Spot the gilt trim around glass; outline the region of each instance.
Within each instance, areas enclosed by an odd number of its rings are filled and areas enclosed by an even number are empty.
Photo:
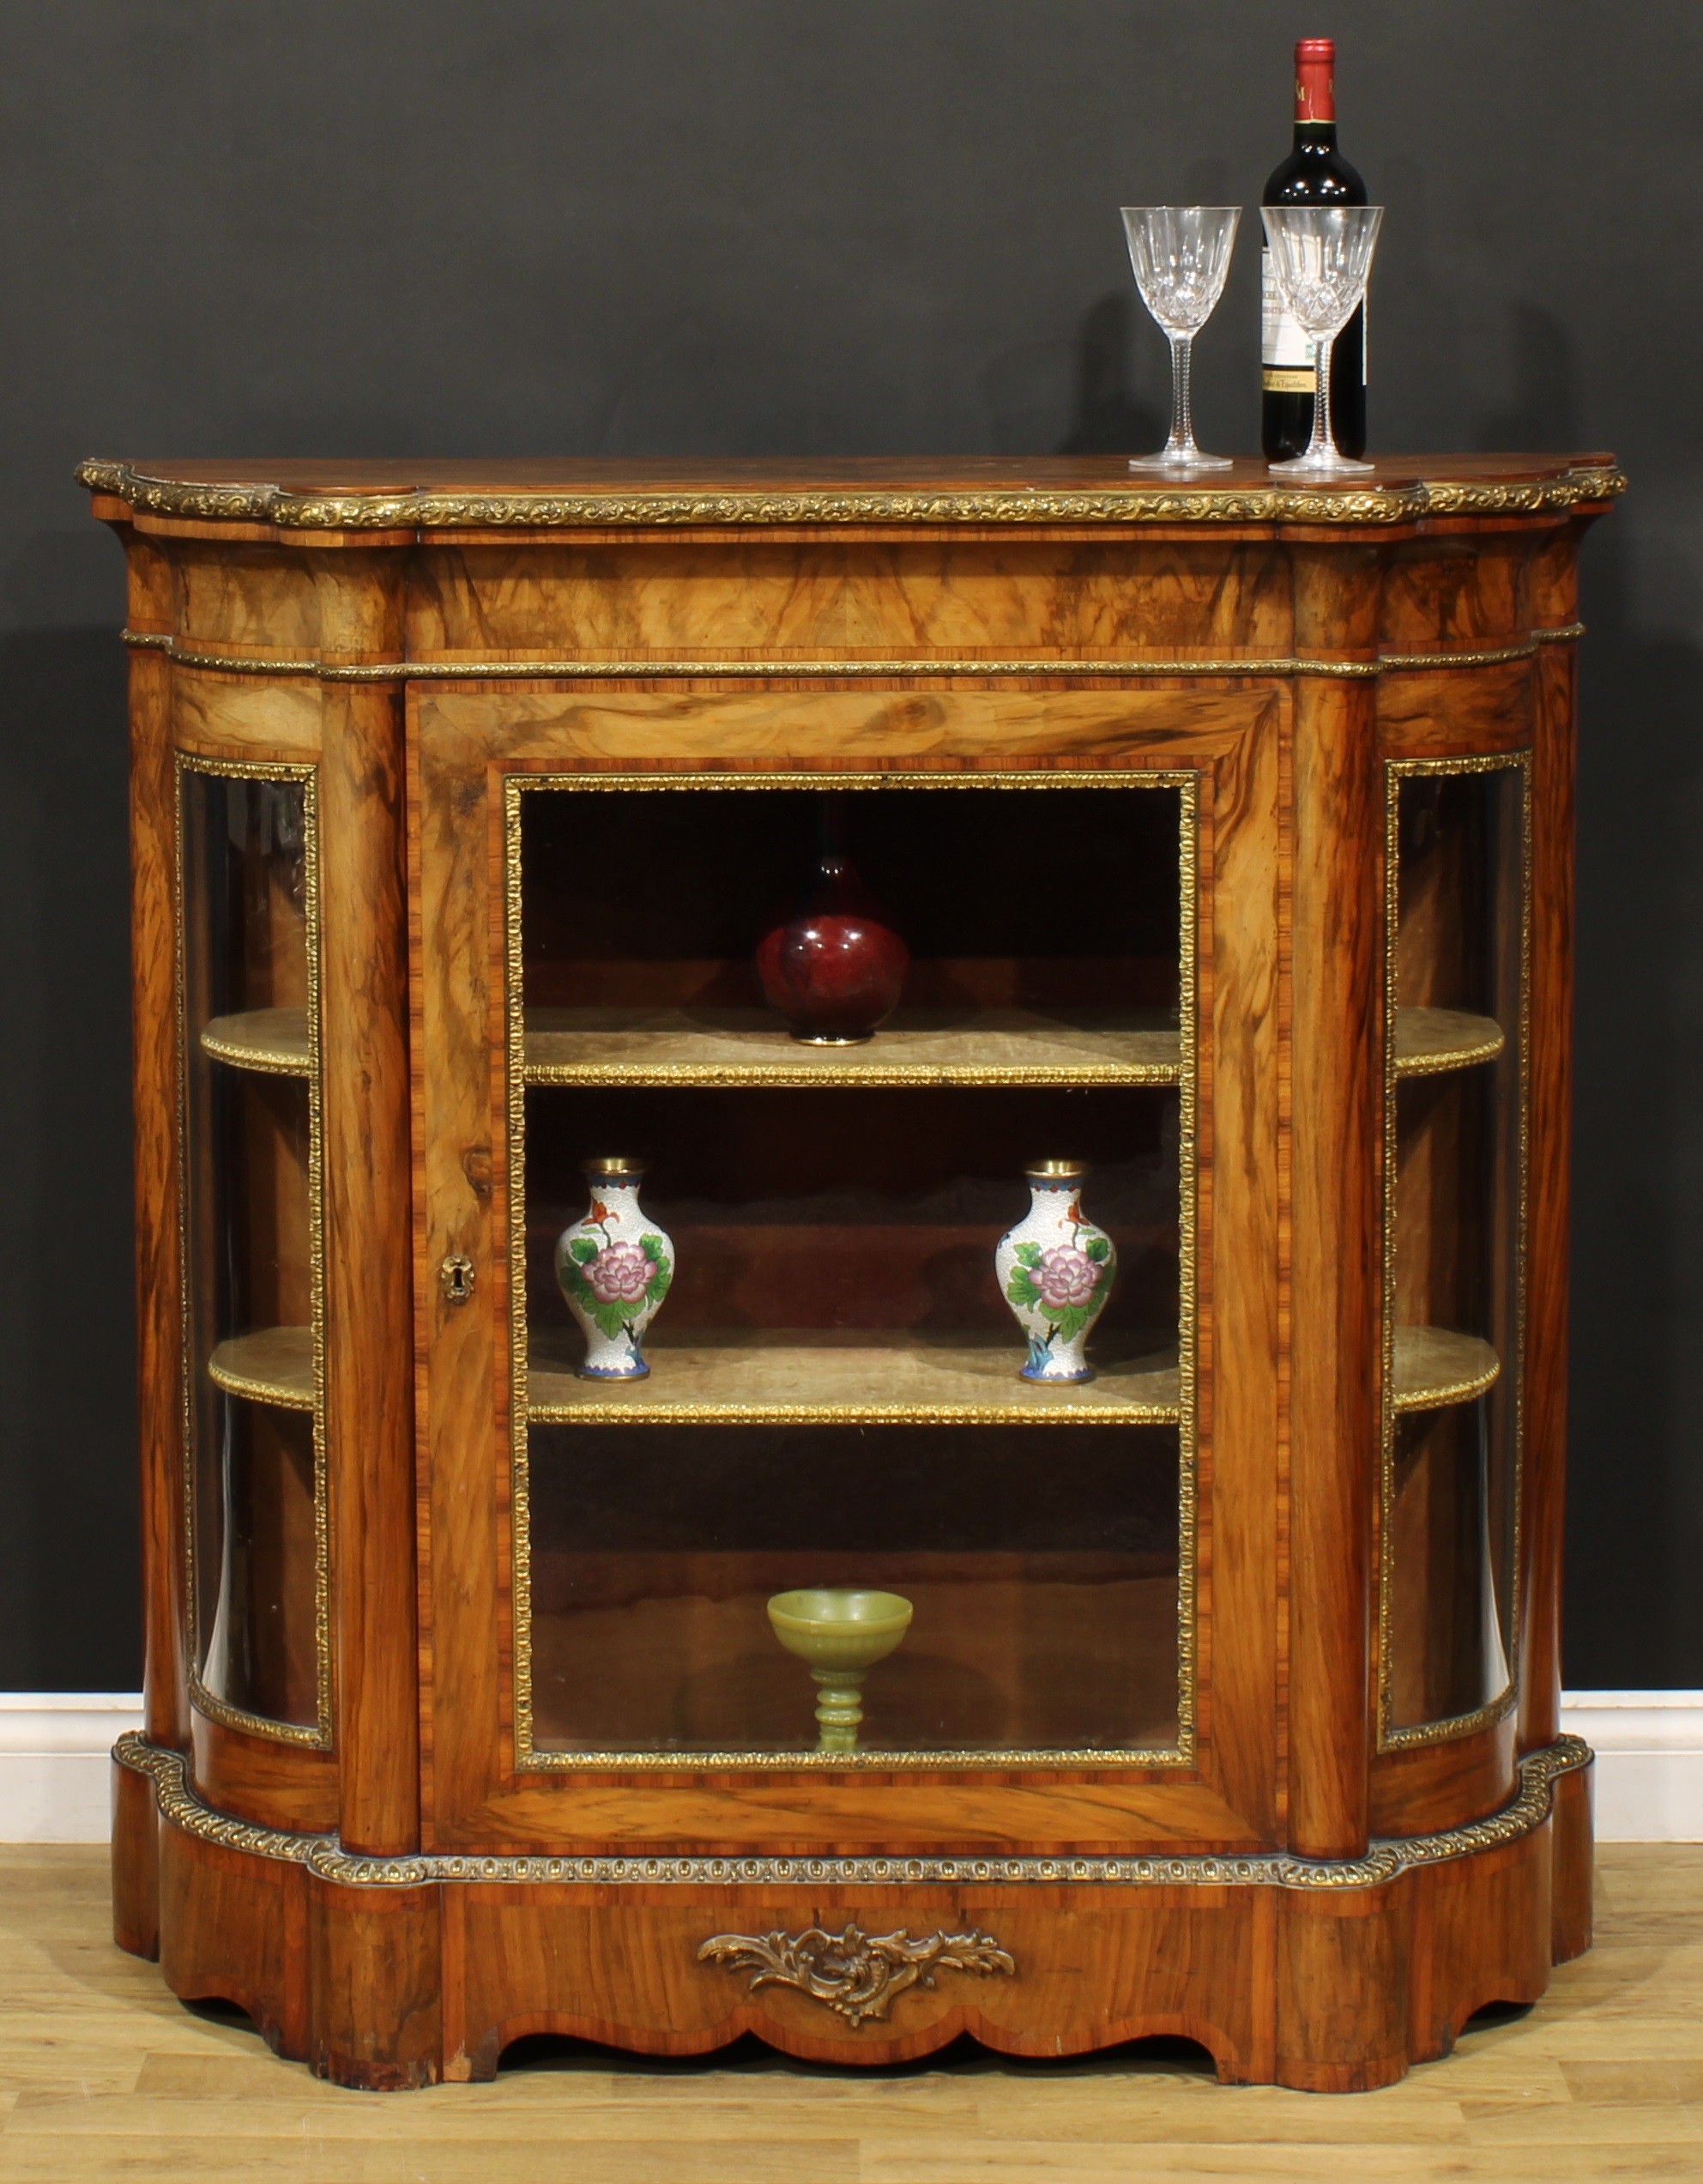
[[[1530,1087],[1529,1053],[1532,900],[1531,753],[1515,753],[1386,761],[1385,927],[1385,1053],[1382,1240],[1383,1309],[1377,1620],[1379,1748],[1395,1750],[1444,1742],[1485,1728],[1510,1712],[1517,1702],[1520,1675],[1525,1437]],[[1398,1727],[1393,1723],[1392,1634],[1397,1424],[1403,1409],[1395,1393],[1397,1191],[1398,1157],[1397,1007],[1399,927],[1399,796],[1403,780],[1420,777],[1458,777],[1514,771],[1520,777],[1519,932],[1517,1164],[1514,1194],[1514,1319],[1512,1357],[1500,1361],[1512,1388],[1513,1441],[1512,1574],[1507,1683],[1495,1697],[1468,1713]]]
[[[224,1726],[276,1741],[329,1751],[334,1742],[333,1665],[330,1631],[330,1527],[324,1402],[323,1098],[320,1037],[320,914],[317,767],[301,765],[220,759],[178,752],[176,755],[174,906],[175,973],[178,1025],[177,1121],[179,1150],[179,1267],[182,1353],[183,1478],[189,1691],[196,1711]],[[289,783],[302,790],[304,922],[306,959],[309,1131],[307,1219],[311,1302],[312,1423],[314,1497],[314,1605],[316,1721],[311,1725],[282,1722],[232,1704],[208,1690],[202,1680],[195,1492],[196,1376],[202,1363],[195,1356],[188,1178],[191,1173],[188,1086],[191,1042],[188,1006],[184,788],[189,777]],[[226,1059],[208,1047],[208,1058]]]
[[[504,822],[510,1297],[514,1750],[516,1770],[689,1773],[712,1767],[766,1770],[1092,1766],[1110,1769],[1192,1766],[1196,1749],[1198,1497],[1196,1420],[1198,999],[1197,923],[1199,776],[1194,769],[1120,769],[949,773],[778,771],[738,775],[670,771],[584,774],[512,773],[504,777]],[[715,794],[769,790],[819,790],[827,784],[836,790],[975,789],[1007,790],[1170,789],[1179,795],[1179,1064],[1174,1078],[1179,1098],[1178,1363],[1178,1736],[1175,1745],[1156,1748],[859,1750],[852,1753],[803,1751],[559,1751],[539,1749],[534,1736],[525,1201],[527,1074],[524,1007],[522,813],[524,796],[537,790],[589,794],[692,790]],[[814,1421],[829,1425],[867,1421],[867,1410],[824,1407]],[[974,1422],[1031,1423],[1033,1410],[1016,1402]],[[906,1408],[903,1423],[966,1424],[956,1413],[922,1413]],[[1096,1423],[1124,1423],[1115,1407],[1096,1408]],[[1137,1407],[1135,1421],[1150,1422],[1150,1407]]]

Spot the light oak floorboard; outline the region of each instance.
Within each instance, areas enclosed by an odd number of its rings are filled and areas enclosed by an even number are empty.
[[[1473,2030],[1453,2056],[1372,2096],[1332,2097],[1217,2085],[1174,2061],[1120,2058],[1042,2066],[979,2055],[874,2076],[812,2069],[742,2048],[728,2063],[619,2063],[589,2050],[536,2052],[490,2085],[442,2087],[412,2095],[359,2095],[323,2084],[267,2053],[245,2019],[190,2013],[164,1992],[155,1969],[122,1954],[108,1940],[105,1853],[80,1846],[0,1848],[0,2175],[7,2184],[77,2184],[80,2179],[263,2180],[277,2184],[1122,2184],[1193,2179],[1307,2180],[1307,2184],[1584,2184],[1595,2180],[1696,2180],[1703,2172],[1703,1847],[1615,1845],[1599,1854],[1599,1942],[1591,1957],[1557,1970],[1549,1994],[1532,2012]]]

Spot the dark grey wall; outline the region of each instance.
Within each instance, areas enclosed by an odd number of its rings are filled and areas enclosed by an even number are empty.
[[[691,453],[1119,449],[1155,440],[1163,402],[1163,347],[1133,305],[1115,208],[1137,200],[1254,201],[1288,135],[1289,41],[1303,32],[1338,37],[1344,144],[1390,210],[1373,305],[1372,430],[1385,449],[1614,447],[1635,489],[1588,550],[1582,824],[1573,1521],[1567,1677],[1574,1685],[1703,1684],[1703,928],[1700,417],[1702,14],[1682,0],[1628,8],[1572,0],[14,0],[0,27],[0,851],[6,942],[0,949],[0,1686],[128,1687],[137,1673],[131,1433],[120,560],[69,480],[82,454]],[[1247,448],[1256,434],[1253,253],[1246,237],[1229,292],[1200,349],[1199,409],[1208,444]]]

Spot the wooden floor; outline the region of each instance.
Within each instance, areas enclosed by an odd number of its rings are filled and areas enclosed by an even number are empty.
[[[1181,2061],[1121,2055],[1094,2063],[1016,2065],[975,2053],[873,2076],[794,2066],[756,2047],[717,2061],[662,2067],[555,2044],[531,2042],[491,2084],[390,2096],[343,2092],[272,2056],[241,2017],[190,2013],[165,1993],[154,1968],[120,1954],[107,1939],[104,1852],[77,1848],[0,1849],[0,2179],[6,2184],[75,2184],[81,2179],[278,2180],[278,2184],[1154,2184],[1177,2178],[1497,2181],[1703,2178],[1703,1847],[1616,1846],[1600,1854],[1599,1939],[1594,1953],[1559,1970],[1547,1999],[1529,2013],[1475,2027],[1452,2057],[1374,2095],[1332,2097],[1219,2086]]]

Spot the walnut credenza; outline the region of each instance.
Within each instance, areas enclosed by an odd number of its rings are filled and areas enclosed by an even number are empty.
[[[1590,1936],[1589,1753],[1558,1731],[1577,548],[1623,481],[1605,457],[1391,461],[1347,488],[1293,491],[1250,463],[1207,489],[1136,485],[1115,460],[740,465],[85,465],[130,565],[147,1727],[117,1751],[116,1930],[184,1995],[239,2002],[281,2051],[359,2086],[488,2076],[516,2036],[554,2030],[663,2054],[710,2050],[748,2029],[798,2056],[872,2063],[926,2054],[963,2030],[1005,2053],[1055,2055],[1161,2032],[1202,2042],[1224,2078],[1346,2090],[1395,2079],[1490,2000],[1530,2000]],[[800,1047],[762,1008],[750,950],[806,872],[822,787],[841,789],[855,856],[911,946],[906,1002],[866,1046]],[[1031,1387],[991,1262],[1033,1159],[1087,1159],[1086,1203],[1120,1257],[1088,1384]],[[642,1382],[581,1378],[551,1243],[584,1209],[583,1162],[637,1157],[679,1258]],[[859,1750],[817,1750],[809,1678],[769,1631],[764,1600],[796,1586],[897,1589],[915,1606],[903,1644],[868,1677]]]

